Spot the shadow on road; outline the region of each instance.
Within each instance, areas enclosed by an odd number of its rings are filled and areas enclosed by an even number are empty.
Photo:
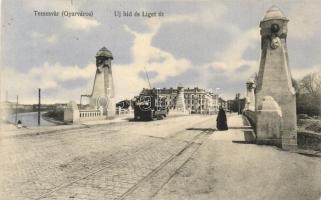
[[[213,132],[217,130],[218,129],[206,128],[188,128],[185,130],[191,130],[204,131],[205,133],[205,131],[209,132]]]
[[[240,127],[229,127],[229,129],[252,129],[252,127],[248,126],[244,126]]]
[[[253,132],[254,131],[244,131],[244,140],[235,140],[231,141],[234,143],[243,144],[255,144],[255,136]]]

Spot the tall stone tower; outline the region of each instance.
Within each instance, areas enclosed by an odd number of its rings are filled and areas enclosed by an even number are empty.
[[[97,66],[95,77],[93,88],[90,100],[90,108],[100,109],[104,112],[102,113],[108,117],[106,118],[113,118],[115,115],[115,102],[114,98],[115,96],[114,89],[114,85],[112,73],[112,69],[111,62],[113,59],[112,53],[105,46],[97,52],[96,57],[96,68]]]
[[[257,141],[260,143],[270,143],[281,146],[285,149],[291,149],[296,148],[297,143],[296,108],[296,100],[295,91],[292,84],[292,79],[289,67],[289,61],[286,40],[288,31],[287,26],[288,20],[278,7],[272,6],[266,13],[263,19],[260,23],[261,45],[261,58],[256,91],[257,132]],[[273,128],[274,124],[271,118],[275,114],[281,117],[280,130],[278,131]],[[273,114],[270,112],[276,112]]]

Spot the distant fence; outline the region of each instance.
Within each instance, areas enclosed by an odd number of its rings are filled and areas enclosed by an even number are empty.
[[[253,111],[249,110],[245,110],[244,112],[243,110],[243,115],[246,116],[254,130],[255,132],[256,130],[256,121],[257,123],[256,118],[256,113]]]

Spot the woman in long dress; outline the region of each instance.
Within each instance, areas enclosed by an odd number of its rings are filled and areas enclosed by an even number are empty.
[[[219,109],[219,112],[216,120],[217,124],[217,129],[220,130],[228,130],[227,121],[226,115],[224,110],[221,106]]]

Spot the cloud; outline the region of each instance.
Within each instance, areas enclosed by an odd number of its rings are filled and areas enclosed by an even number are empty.
[[[132,30],[129,26],[124,26],[124,29],[135,36],[134,43],[131,49],[134,60],[131,64],[119,66],[114,66],[115,74],[123,75],[123,77],[130,77],[130,79],[122,78],[116,85],[124,84],[117,90],[124,94],[129,91],[138,91],[144,87],[148,87],[147,81],[139,77],[140,72],[146,67],[148,72],[149,70],[159,74],[151,79],[152,85],[166,85],[167,79],[178,76],[192,69],[196,69],[201,75],[199,78],[198,86],[207,88],[213,86],[213,71],[219,72],[221,76],[226,78],[226,81],[235,81],[246,80],[258,70],[259,63],[257,58],[256,60],[244,59],[243,56],[246,50],[257,47],[260,39],[259,29],[255,27],[245,31],[240,30],[236,25],[222,21],[221,20],[226,11],[224,6],[218,6],[219,12],[209,12],[208,7],[198,14],[182,15],[177,15],[164,18],[153,18],[145,22],[149,28],[149,32],[140,33]],[[151,45],[152,38],[159,32],[161,26],[178,23],[193,23],[202,24],[207,26],[210,24],[214,26],[221,27],[232,38],[230,43],[226,47],[224,51],[213,55],[212,61],[203,65],[196,66],[192,66],[190,58],[184,58],[178,59],[168,52],[155,47]],[[241,68],[247,70],[238,70]],[[167,87],[176,87],[171,85]],[[156,62],[149,62],[151,60]]]
[[[80,17],[76,16],[78,17],[74,17],[66,18],[65,21],[65,27],[69,28],[73,30],[87,30],[87,31],[91,29],[92,28],[96,27],[101,24],[97,21],[97,20],[85,18],[86,17]]]
[[[51,44],[53,44],[57,42],[58,38],[56,35],[49,35],[51,36],[47,37],[47,42]]]
[[[313,1],[313,4],[309,1],[300,1],[292,6],[289,12],[288,17],[290,20],[288,27],[289,25],[289,36],[299,40],[305,40],[317,35],[321,32],[321,22],[320,13],[321,1]]]
[[[46,35],[46,34],[35,31],[32,31],[30,35],[31,35],[31,37],[37,41],[44,41],[50,44],[55,44],[58,40],[58,36],[56,34]]]
[[[38,88],[41,88],[48,98],[44,98],[44,102],[50,103],[57,102],[66,102],[70,100],[78,100],[81,94],[88,92],[91,88],[95,72],[95,67],[92,63],[82,68],[78,66],[64,66],[58,63],[52,65],[47,63],[46,62],[43,66],[31,68],[28,72],[22,73],[11,67],[7,67],[3,68],[2,75],[4,80],[4,84],[1,91],[7,90],[11,95],[19,95],[23,103],[35,103],[36,99],[36,92]],[[76,80],[83,79],[87,83],[85,88],[83,88],[83,85],[77,86],[71,89],[64,87],[63,83],[67,81]]]
[[[141,77],[142,72],[144,72],[145,67],[147,71],[151,71],[158,74],[156,75],[158,76],[150,77],[150,81],[153,87],[154,86],[161,82],[165,81],[168,77],[173,76],[179,75],[187,70],[192,67],[190,61],[186,59],[178,59],[168,52],[162,50],[151,45],[152,40],[162,24],[162,22],[158,21],[154,23],[148,23],[150,31],[146,33],[142,33],[134,31],[125,25],[124,28],[127,32],[131,33],[134,37],[133,47],[132,45],[131,50],[133,59],[132,63],[124,65],[117,65],[113,66],[113,71],[116,89],[116,93],[123,98],[128,98],[131,96],[138,95],[139,91],[143,88],[149,88],[147,80]]]
[[[62,66],[62,65],[58,63],[51,65],[47,63],[43,63],[45,64],[41,67],[35,67],[31,68],[28,74],[33,77],[41,77],[41,79],[45,81],[49,80],[62,81],[71,80],[75,79],[80,78],[88,79],[95,71],[95,67],[92,63],[83,68],[81,68],[78,66]]]
[[[213,86],[214,83],[217,84],[216,80],[218,75],[221,77],[226,77],[223,79],[227,82],[234,82],[245,81],[256,72],[258,71],[259,67],[259,58],[252,60],[243,58],[246,50],[250,48],[255,48],[259,43],[259,32],[258,28],[252,28],[248,30],[244,31],[239,30],[236,25],[230,24],[228,29],[232,39],[230,43],[226,46],[225,50],[221,52],[216,54],[212,62],[210,62],[199,67],[200,71],[200,74],[203,74],[200,85],[204,87],[208,87]]]
[[[151,31],[146,33],[135,32],[125,25],[124,30],[134,35],[133,45],[131,48],[132,57],[134,58],[132,63],[128,64],[117,64],[113,65],[113,73],[116,90],[117,100],[125,98],[130,98],[138,94],[143,87],[148,88],[148,82],[140,76],[144,70],[144,66],[149,71],[157,72],[157,76],[151,78],[152,86],[160,82],[165,81],[168,77],[178,75],[184,72],[191,67],[191,63],[186,59],[176,59],[172,54],[152,46],[151,43],[153,38],[157,32],[159,28],[153,28],[151,24]],[[15,77],[6,81],[6,88],[13,93],[21,95],[26,102],[30,102],[34,101],[34,96],[32,95],[39,86],[45,91],[50,91],[53,101],[61,101],[78,100],[81,94],[90,94],[92,87],[96,68],[94,64],[90,64],[84,67],[74,66],[65,66],[58,63],[52,64],[46,62],[41,66],[37,66],[33,67],[25,73],[21,73],[13,68],[5,68],[5,77]],[[67,89],[62,85],[68,81],[82,79],[87,82],[87,88],[76,87],[71,89]],[[41,38],[45,38],[43,34],[34,31],[33,37]]]
[[[158,30],[161,26],[168,24],[178,23],[185,22],[194,23],[207,27],[210,25],[213,26],[219,22],[220,22],[221,18],[227,13],[227,8],[223,3],[217,2],[206,2],[206,6],[201,9],[196,9],[195,7],[195,11],[191,13],[183,14],[177,14],[171,15],[164,17],[157,17],[149,19],[146,21],[146,25],[152,30],[154,31]]]
[[[321,63],[318,65],[316,65],[308,68],[304,67],[300,68],[292,68],[291,70],[291,74],[293,78],[297,80],[301,79],[305,76],[311,73],[316,72],[321,72]]]

